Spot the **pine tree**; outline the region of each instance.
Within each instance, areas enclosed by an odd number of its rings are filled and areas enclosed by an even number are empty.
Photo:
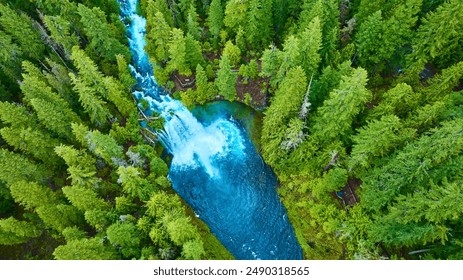
[[[70,146],[61,145],[54,148],[54,152],[59,156],[63,158],[68,166],[68,172],[70,175],[69,177],[72,181],[72,186],[83,186],[91,188],[97,187],[100,179],[96,177],[96,168],[95,166],[96,160],[89,155],[83,151],[79,151]]]
[[[191,240],[184,243],[182,247],[182,255],[186,258],[184,259],[193,260],[200,260],[203,255],[205,255],[205,251],[204,249],[203,242],[199,239],[195,239],[197,240]]]
[[[2,148],[0,151],[0,180],[10,184],[23,180],[29,181],[44,182],[50,174],[43,166],[35,163],[16,153],[6,150]]]
[[[10,218],[0,220],[0,245],[11,245],[24,243],[28,241],[33,238],[40,237],[41,232],[33,223],[25,221],[21,221],[16,219],[12,217],[8,217]]]
[[[52,137],[47,133],[36,128],[34,129],[30,127],[26,128],[4,127],[0,129],[0,134],[5,141],[11,146],[18,150],[22,151],[33,156],[46,164],[56,164],[57,160],[57,157],[53,155],[50,155],[50,150],[53,150],[54,147],[60,144],[58,140]]]
[[[139,257],[140,253],[140,246],[141,240],[140,235],[138,231],[134,225],[129,223],[115,223],[108,227],[106,231],[108,238],[112,245],[119,249],[122,254],[123,258]]]
[[[104,134],[97,130],[93,130],[95,131],[88,132],[87,136],[88,145],[89,149],[96,155],[101,157],[108,163],[117,166],[117,161],[124,159],[123,148],[117,144],[114,138],[109,135]]]
[[[83,223],[82,215],[74,206],[66,204],[58,204],[56,205],[45,205],[39,207],[35,210],[40,218],[47,227],[61,233],[65,229],[72,226],[78,225],[82,225]]]
[[[277,90],[271,104],[268,109],[263,121],[262,136],[262,153],[265,160],[274,166],[283,159],[287,151],[283,143],[287,136],[287,127],[290,120],[296,116],[302,103],[306,89],[306,78],[303,69],[300,67],[296,67],[289,70],[286,76]],[[296,133],[297,137],[300,133]]]
[[[70,76],[74,86],[74,90],[79,94],[79,100],[83,107],[86,113],[89,114],[91,120],[95,125],[100,126],[106,123],[107,119],[110,115],[110,113],[106,107],[106,102],[101,99],[98,95],[96,95],[95,89],[87,85],[83,82],[76,76],[70,72],[69,76]]]
[[[18,44],[23,52],[29,57],[34,59],[38,59],[44,52],[45,48],[43,42],[41,41],[40,34],[33,26],[32,20],[27,16],[23,14],[19,14],[14,11],[7,5],[0,4],[0,26],[2,26],[4,31],[10,34],[12,37]]]
[[[418,94],[413,91],[412,87],[404,83],[400,83],[393,88],[389,90],[383,94],[383,98],[379,104],[374,109],[371,113],[371,116],[378,118],[383,115],[394,114],[401,118],[405,118],[412,109],[417,107],[419,100]]]
[[[32,209],[37,208],[41,206],[52,205],[57,202],[57,198],[53,191],[49,188],[45,186],[40,185],[34,182],[19,181],[10,185],[10,191],[12,196],[17,203],[21,205],[26,209]]]
[[[212,1],[209,7],[209,11],[207,20],[207,24],[209,28],[209,32],[211,33],[212,41],[215,47],[217,45],[220,32],[222,30],[224,14],[223,9],[221,2],[223,1],[219,0],[212,0]]]
[[[463,12],[463,2],[452,0],[444,3],[437,8],[435,12],[429,12],[418,29],[413,41],[412,47],[414,51],[410,56],[410,61],[412,61],[412,71],[421,71],[427,62],[435,62],[440,66],[448,66],[462,60],[461,47],[463,40],[463,21],[459,15]],[[433,38],[432,41],[426,40],[426,38]]]
[[[463,139],[461,136],[462,119],[456,119],[451,121],[443,122],[440,128],[432,129],[429,134],[421,136],[418,140],[411,142],[402,149],[389,157],[385,159],[385,163],[372,170],[362,178],[363,183],[361,197],[362,202],[364,208],[374,211],[379,211],[389,204],[400,194],[406,195],[412,192],[418,187],[426,186],[431,181],[438,184],[443,180],[443,176],[451,175],[449,171],[444,173],[433,171],[440,165],[448,161],[456,160],[453,158],[460,154],[463,148]]]
[[[365,22],[360,28],[356,37],[356,44],[358,47],[358,54],[359,60],[363,66],[369,67],[373,64],[379,63],[381,60],[381,56],[376,55],[377,50],[380,49],[382,41],[381,38],[383,31],[384,23],[381,10],[369,15]]]
[[[129,117],[132,112],[136,110],[135,106],[133,101],[128,99],[124,94],[123,85],[121,84],[115,79],[111,77],[105,77],[103,81],[107,92],[107,99],[113,103],[121,114],[125,117]]]
[[[194,2],[192,2],[188,11],[186,18],[186,27],[187,33],[191,34],[195,40],[199,40],[201,36],[201,31],[202,31],[199,25],[199,16],[196,11],[196,6],[195,8]]]
[[[66,56],[66,58],[70,58],[71,53],[74,46],[79,45],[79,38],[76,34],[72,32],[72,23],[60,16],[45,16],[43,20],[47,28],[50,32],[50,36],[54,41],[62,46]]]
[[[217,74],[217,77],[215,81],[215,85],[216,85],[220,95],[222,95],[226,99],[230,101],[234,101],[236,97],[236,88],[237,74],[232,71],[229,59],[227,56],[223,56],[220,61],[219,67],[220,68]]]
[[[176,70],[182,75],[189,76],[191,75],[191,71],[187,64],[186,57],[186,51],[185,38],[182,30],[174,28],[171,32],[171,37],[168,45],[169,51],[169,56],[170,60],[167,66],[168,71],[171,72]]]
[[[130,93],[132,92],[132,88],[136,85],[136,81],[134,77],[131,74],[127,62],[123,56],[121,55],[117,55],[116,57],[117,61],[119,76],[119,80],[122,84],[124,86],[125,92]]]
[[[91,189],[85,187],[77,186],[68,186],[62,188],[62,190],[67,199],[79,210],[83,212],[90,210],[107,210],[110,205],[101,198]]]
[[[146,40],[147,44],[145,48],[151,59],[162,65],[168,60],[169,54],[169,44],[171,33],[171,28],[166,21],[162,13],[160,12],[156,12],[153,17],[147,17],[147,29]]]
[[[200,104],[203,104],[208,101],[212,100],[215,96],[214,97],[214,92],[212,89],[213,84],[208,82],[207,74],[206,73],[203,67],[199,64],[198,64],[196,68],[196,88],[195,95],[196,93],[195,101]]]
[[[103,245],[103,240],[99,240],[98,238],[87,239],[83,239],[73,240],[68,241],[65,245],[60,245],[54,250],[53,254],[57,260],[109,260],[116,259],[117,255],[115,249]]]
[[[196,40],[188,33],[185,38],[185,49],[187,54],[186,58],[186,62],[191,70],[194,70],[198,64],[204,65],[205,63],[202,53],[201,45],[199,41]]]
[[[246,17],[249,3],[248,1],[232,0],[227,2],[224,13],[224,19],[223,21],[225,26],[229,29],[231,34],[236,34],[240,26],[246,26],[246,21],[247,21]]]
[[[104,12],[97,7],[91,9],[84,5],[80,4],[78,6],[78,12],[81,17],[81,23],[86,34],[89,38],[90,43],[89,46],[94,50],[96,54],[108,60],[115,61],[117,54],[123,54],[126,58],[130,57],[130,53],[127,47],[117,40],[116,34],[106,20],[106,16]]]
[[[145,201],[149,199],[151,193],[156,191],[155,187],[145,179],[141,177],[141,172],[136,168],[132,166],[124,167],[122,166],[118,168],[117,172],[119,176],[118,182],[122,185],[124,192],[130,197],[134,198],[138,198],[143,201]]]
[[[364,104],[370,100],[372,96],[370,92],[365,88],[367,81],[367,72],[361,68],[353,69],[353,73],[349,76],[344,76],[338,88],[330,92],[330,96],[329,97],[318,110],[314,125],[312,131],[313,135],[325,143],[328,143],[336,139],[349,133],[354,118],[360,113],[363,108]]]
[[[376,120],[371,122],[366,126],[359,129],[357,135],[352,136],[352,140],[354,144],[352,148],[351,156],[354,163],[368,168],[372,163],[372,159],[382,157],[386,155],[399,145],[414,138],[415,130],[405,129],[399,118],[393,115],[383,115],[380,120]]]
[[[307,27],[300,35],[300,43],[301,61],[300,63],[303,68],[305,72],[307,77],[308,77],[317,72],[321,59],[319,52],[321,48],[322,44],[322,36],[320,22],[319,18],[315,17],[310,23]]]
[[[0,102],[0,119],[3,123],[13,125],[19,127],[32,127],[37,125],[37,121],[35,115],[27,111],[27,110],[24,106],[7,102]]]
[[[224,50],[223,48],[223,53],[222,55],[227,57],[230,62],[230,64],[232,67],[236,67],[238,65],[241,58],[241,53],[240,49],[236,46],[229,40],[225,45]]]
[[[39,119],[45,127],[54,132],[59,136],[69,139],[71,136],[69,128],[70,128],[70,123],[74,122],[79,123],[81,121],[77,114],[73,112],[68,103],[50,88],[45,82],[45,78],[39,70],[35,66],[28,62],[24,62],[23,67],[25,71],[23,74],[23,82],[20,87],[26,99],[32,106],[36,112]]]

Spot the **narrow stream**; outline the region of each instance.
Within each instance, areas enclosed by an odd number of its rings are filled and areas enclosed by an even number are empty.
[[[153,71],[144,48],[146,44],[144,37],[146,20],[136,14],[137,0],[119,0],[121,7],[121,17],[126,25],[130,47],[133,57],[131,68],[141,90],[133,93],[138,101],[147,100],[151,106],[145,114],[159,113],[165,120],[164,129],[157,132],[164,147],[173,156],[169,174],[174,190],[192,207],[197,215],[208,225],[212,232],[237,259],[302,259],[302,251],[294,235],[293,229],[288,220],[286,212],[276,192],[277,180],[275,175],[258,154],[245,129],[227,110],[214,111],[213,115],[207,115],[207,111],[202,112],[202,117],[198,120],[181,102],[170,97],[157,84],[153,76]]]

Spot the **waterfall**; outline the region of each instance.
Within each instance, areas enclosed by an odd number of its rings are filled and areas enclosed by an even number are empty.
[[[172,98],[157,84],[153,75],[153,68],[144,49],[145,45],[146,20],[136,13],[137,0],[119,0],[121,7],[121,19],[126,24],[130,49],[133,57],[131,71],[137,82],[137,88],[141,89],[133,93],[138,101],[145,100],[150,104],[146,113],[155,112],[165,120],[163,130],[157,132],[161,143],[172,156],[168,177],[171,181],[174,189],[195,211],[208,225],[213,233],[237,259],[302,259],[302,252],[294,236],[293,230],[286,218],[286,213],[276,193],[277,180],[270,168],[263,164],[253,145],[242,126],[230,116],[218,115],[210,123],[201,122],[179,101]]]

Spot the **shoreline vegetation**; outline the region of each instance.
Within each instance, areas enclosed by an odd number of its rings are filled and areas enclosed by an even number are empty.
[[[137,11],[147,19],[146,47],[158,82],[191,109],[217,100],[238,101],[264,114],[259,142],[262,158],[275,171],[280,183],[278,190],[306,259],[462,259],[463,141],[463,2],[455,0],[303,0],[141,0]],[[168,165],[161,157],[163,150],[153,133],[139,123],[144,122],[155,128],[162,128],[162,119],[144,117],[131,95],[135,82],[128,68],[131,58],[124,24],[119,17],[119,3],[114,0],[50,0],[0,1],[0,257],[6,259],[234,259],[174,191],[167,177]]]

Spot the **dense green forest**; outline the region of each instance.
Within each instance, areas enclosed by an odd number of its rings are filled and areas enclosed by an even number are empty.
[[[463,1],[456,0],[140,0],[139,13],[147,19],[146,48],[154,68],[156,80],[189,107],[220,99],[242,102],[264,113],[258,146],[264,159],[277,174],[280,184],[278,190],[306,259],[463,259],[463,16]],[[139,121],[149,121],[153,127],[162,127],[162,121],[144,116],[131,95],[135,83],[128,66],[131,60],[124,23],[119,19],[119,6],[116,0],[0,0],[0,259],[228,259],[233,258],[173,190],[167,177],[169,160],[161,156],[163,149],[152,132],[142,127]]]

